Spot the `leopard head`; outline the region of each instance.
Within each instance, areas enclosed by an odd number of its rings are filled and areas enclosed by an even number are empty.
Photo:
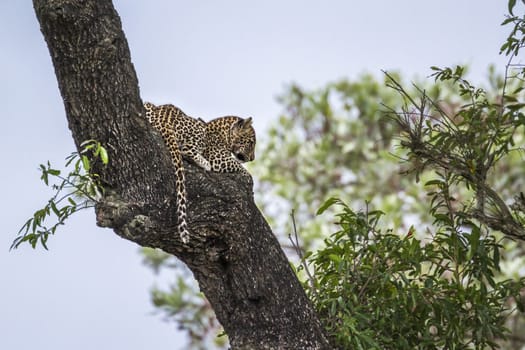
[[[252,117],[246,119],[240,118],[230,126],[230,145],[232,153],[238,161],[242,163],[254,160],[255,158],[255,152],[256,136],[255,131],[252,125]]]

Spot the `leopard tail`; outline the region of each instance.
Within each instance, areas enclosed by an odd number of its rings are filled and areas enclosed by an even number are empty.
[[[183,244],[187,244],[189,241],[190,235],[187,224],[186,205],[186,192],[185,181],[184,168],[182,165],[182,159],[180,153],[176,152],[177,156],[181,158],[181,159],[177,160],[180,162],[181,166],[178,167],[176,171],[176,181],[177,203],[177,218],[178,222],[177,226],[180,237]]]

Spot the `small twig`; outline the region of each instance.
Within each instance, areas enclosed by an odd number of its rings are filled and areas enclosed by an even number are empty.
[[[374,277],[378,267],[377,260],[379,254],[377,250],[376,250],[372,259],[372,269],[370,274],[365,283],[361,287],[357,299],[361,300],[365,293],[367,289],[369,284]],[[378,221],[374,222],[374,226],[370,226],[369,221],[369,203],[370,202],[366,201],[366,209],[365,213],[367,228],[368,233],[372,232],[373,234],[376,232],[376,228]],[[355,259],[354,262],[353,270],[357,272],[357,265],[359,259]],[[365,240],[366,243],[363,243],[363,251],[366,251],[368,244],[368,240]]]
[[[305,259],[301,248],[300,247],[299,243],[296,223],[295,218],[294,211],[292,208],[291,215],[292,222],[293,228],[293,238],[291,233],[288,237],[291,243],[299,258],[307,276],[310,287],[316,298],[319,298],[316,287],[317,283],[315,278],[310,271]]]

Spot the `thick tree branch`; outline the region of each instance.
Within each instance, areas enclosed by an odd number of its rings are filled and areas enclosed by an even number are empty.
[[[325,349],[329,347],[318,320],[274,235],[254,203],[251,179],[237,174],[222,174],[207,172],[186,162],[188,201],[188,222],[192,236],[189,246],[182,246],[176,231],[174,171],[162,141],[149,125],[144,117],[136,76],[118,15],[109,0],[34,0],[34,7],[52,58],[69,125],[77,147],[85,140],[93,139],[102,143],[108,150],[110,162],[107,166],[95,163],[94,171],[100,175],[106,190],[104,199],[96,206],[97,222],[100,226],[113,228],[117,234],[140,245],[158,248],[175,255],[189,266],[229,337],[233,349]]]

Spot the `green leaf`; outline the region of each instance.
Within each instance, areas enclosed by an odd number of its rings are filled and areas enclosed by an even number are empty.
[[[517,111],[525,107],[525,103],[514,103],[516,104],[507,105],[507,108],[512,111]]]
[[[54,214],[58,217],[60,217],[60,212],[56,206],[56,203],[52,200],[49,201],[49,206],[50,206]]]
[[[46,243],[47,243],[47,240],[49,235],[47,233],[43,233],[40,237],[40,241],[45,250],[49,250]],[[35,241],[35,246],[32,247],[34,248],[36,246],[36,242]]]
[[[107,165],[109,160],[107,151],[104,147],[100,146],[100,157],[104,165]]]
[[[500,254],[498,246],[494,247],[493,255],[493,259],[495,267],[498,271],[500,270],[499,266],[500,262]]]
[[[508,3],[508,10],[511,15],[515,15],[513,13],[513,10],[516,4],[516,0],[509,0]]]
[[[59,176],[61,172],[60,171],[60,170],[55,169],[51,169],[51,168],[47,170],[48,174],[50,174],[54,176]]]
[[[89,150],[95,147],[96,141],[92,139],[88,140],[86,140],[81,143],[80,146],[82,148],[82,152]]]
[[[48,175],[46,167],[42,164],[40,164],[40,168],[42,172],[42,174],[40,178],[47,186],[48,184]]]
[[[340,199],[336,197],[331,197],[323,203],[319,209],[317,210],[316,215],[320,215],[323,213],[330,207],[337,203],[341,203]]]
[[[339,255],[332,254],[329,254],[329,259],[338,264],[339,263],[343,260],[342,259]]]
[[[470,249],[469,251],[468,260],[472,259],[477,253],[480,242],[480,231],[479,227],[475,226],[472,229],[471,233],[469,236]]]
[[[89,159],[86,155],[82,155],[81,157],[82,165],[85,171],[88,172],[89,172],[90,168],[90,163]]]
[[[424,185],[425,186],[438,185],[436,186],[442,185],[444,184],[443,180],[438,179],[435,179],[427,181]]]
[[[76,152],[71,153],[67,158],[66,156],[66,160],[65,167],[68,167],[71,163],[73,161],[78,157],[78,153]]]

